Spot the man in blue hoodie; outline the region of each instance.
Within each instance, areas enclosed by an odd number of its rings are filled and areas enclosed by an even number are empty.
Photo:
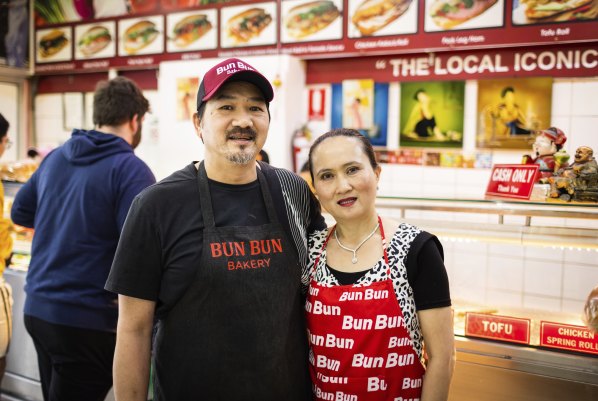
[[[103,289],[109,272],[123,225],[133,198],[145,188],[155,183],[154,175],[145,163],[134,155],[133,149],[140,143],[143,117],[149,108],[149,103],[135,83],[123,76],[107,81],[99,82],[94,95],[93,118],[96,130],[74,130],[71,139],[45,157],[39,168],[17,194],[12,207],[11,216],[14,223],[35,229],[32,247],[32,255],[26,282],[25,325],[36,346],[44,401],[103,400],[112,386],[112,369],[118,308],[116,295]]]

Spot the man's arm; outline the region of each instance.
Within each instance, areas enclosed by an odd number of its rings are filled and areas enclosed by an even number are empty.
[[[450,307],[444,307],[419,311],[418,314],[428,356],[428,362],[423,385],[421,401],[447,401],[450,383],[454,369],[455,357],[453,323],[452,315]]]
[[[117,338],[113,369],[115,397],[117,401],[146,401],[148,392],[150,369],[150,359],[151,341],[155,306],[155,302],[126,296],[119,294],[119,316],[117,330]]]
[[[16,195],[11,210],[11,220],[16,224],[30,228],[34,228],[34,224],[37,207],[37,179],[38,175],[36,171],[30,178],[19,190]]]

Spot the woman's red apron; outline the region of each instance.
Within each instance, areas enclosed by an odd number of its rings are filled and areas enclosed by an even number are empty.
[[[384,257],[388,271],[386,280],[359,287],[344,285],[329,287],[322,286],[312,279],[308,292],[306,307],[306,315],[310,348],[310,371],[316,400],[377,401],[381,400],[402,401],[415,401],[420,399],[425,370],[412,345],[411,337],[405,325],[402,312],[394,291],[386,248],[384,247]],[[313,278],[321,255],[334,231],[334,227],[325,241],[312,271]],[[385,241],[382,223],[379,219],[383,245]]]

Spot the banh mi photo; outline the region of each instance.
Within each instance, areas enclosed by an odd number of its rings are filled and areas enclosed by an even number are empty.
[[[112,39],[111,35],[109,31],[106,27],[100,26],[93,26],[83,33],[79,39],[77,45],[81,53],[86,56],[90,56],[97,53],[108,46]]]
[[[436,25],[444,29],[450,29],[463,23],[483,13],[498,1],[496,0],[435,0],[431,6],[429,12],[432,19]]]
[[[260,35],[260,34],[272,21],[272,16],[263,9],[261,8],[250,8],[229,18],[227,25],[227,31],[230,37],[234,39],[238,43],[247,43],[253,38]]]
[[[127,29],[125,31],[123,37],[124,44],[123,45],[125,51],[129,54],[134,54],[154,41],[158,37],[159,33],[154,22],[143,20],[132,25]]]
[[[314,1],[298,5],[290,9],[285,20],[285,27],[289,36],[299,39],[315,33],[323,29],[332,23],[341,13],[333,1],[324,0],[322,1]]]
[[[212,28],[212,23],[210,22],[205,14],[196,14],[185,17],[176,23],[173,29],[173,39],[176,46],[181,47],[186,47],[200,38]]]
[[[590,7],[594,0],[519,0],[526,6],[525,15],[529,20],[549,19],[566,12],[581,12]]]
[[[62,30],[55,29],[44,35],[40,38],[39,43],[39,52],[41,56],[45,58],[53,55],[57,53],[65,47],[69,42]]]
[[[360,31],[362,35],[370,35],[391,23],[404,14],[412,2],[412,0],[364,0],[355,11],[351,19],[356,28]]]

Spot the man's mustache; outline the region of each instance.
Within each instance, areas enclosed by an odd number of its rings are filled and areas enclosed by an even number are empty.
[[[249,136],[252,138],[250,139],[255,139],[257,135],[256,131],[251,128],[247,128],[237,127],[227,131],[227,137],[230,137],[234,135],[238,136],[239,135]]]

